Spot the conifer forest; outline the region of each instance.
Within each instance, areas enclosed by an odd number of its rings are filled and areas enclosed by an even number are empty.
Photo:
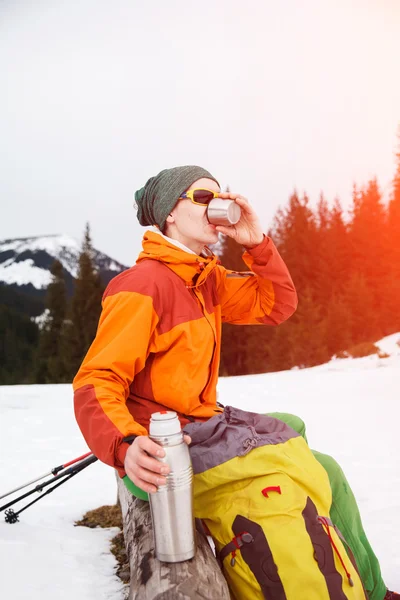
[[[258,373],[313,366],[326,362],[333,356],[362,356],[373,342],[400,329],[400,148],[389,198],[384,200],[377,180],[373,179],[362,185],[354,185],[350,209],[345,212],[338,198],[329,203],[322,193],[317,204],[311,203],[307,195],[293,192],[286,205],[279,209],[268,232],[288,266],[298,293],[299,301],[298,309],[288,321],[277,327],[223,325],[223,333],[220,376]],[[52,267],[52,281],[48,288],[45,303],[47,309],[43,324],[39,326],[30,315],[38,313],[37,300],[16,294],[5,286],[0,288],[0,384],[50,383],[71,382],[96,333],[104,286],[94,266],[89,225],[86,226],[72,298],[67,292],[61,262],[55,261]],[[240,271],[249,269],[242,261],[243,249],[228,237],[221,242],[220,260],[225,268]]]

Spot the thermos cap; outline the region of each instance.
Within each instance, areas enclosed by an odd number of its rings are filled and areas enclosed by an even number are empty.
[[[176,413],[177,412],[171,411],[159,411],[161,412],[156,412],[151,415],[149,431],[150,436],[164,436],[173,435],[181,432],[181,425]]]

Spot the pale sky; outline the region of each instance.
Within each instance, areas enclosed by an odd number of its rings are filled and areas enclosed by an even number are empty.
[[[90,221],[95,247],[127,265],[135,263],[143,230],[137,223],[133,203],[133,192],[163,168],[196,163],[210,170],[222,185],[249,197],[267,230],[278,207],[285,206],[294,187],[308,193],[314,205],[322,189],[330,203],[337,194],[345,207],[349,207],[353,181],[363,185],[376,174],[386,198],[390,191],[400,114],[400,0],[204,0],[110,1],[100,0],[0,0],[0,238],[63,233],[82,239],[85,222]]]

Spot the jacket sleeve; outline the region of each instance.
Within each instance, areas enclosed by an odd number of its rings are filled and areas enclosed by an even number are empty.
[[[217,273],[217,285],[222,314],[222,321],[237,324],[257,324],[278,325],[290,317],[295,311],[297,307],[297,294],[288,269],[271,239],[265,235],[263,242],[256,247],[244,253],[243,260],[250,267],[251,272],[234,272],[219,266]]]
[[[151,296],[131,291],[114,291],[111,282],[103,297],[102,311],[96,336],[73,382],[75,416],[84,437],[93,454],[104,462],[117,468],[123,476],[124,460],[129,444],[122,440],[129,435],[147,435],[147,431],[134,420],[126,405],[130,386],[136,374],[142,370],[149,352],[149,346],[158,321]]]

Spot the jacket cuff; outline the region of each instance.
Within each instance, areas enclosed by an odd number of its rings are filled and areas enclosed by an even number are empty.
[[[130,444],[126,442],[122,442],[117,449],[115,454],[116,462],[115,466],[119,469],[119,470],[124,468],[124,464],[126,453],[130,446]]]
[[[262,254],[265,249],[269,244],[270,240],[270,238],[264,234],[264,238],[262,242],[256,246],[252,248],[247,248],[245,247],[246,252],[250,254],[254,259],[256,259]]]

